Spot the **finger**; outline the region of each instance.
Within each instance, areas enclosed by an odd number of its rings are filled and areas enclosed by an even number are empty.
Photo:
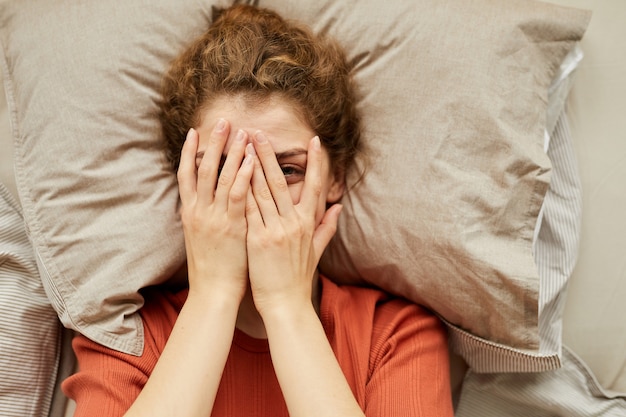
[[[315,213],[322,188],[322,158],[321,147],[319,137],[316,136],[310,141],[307,154],[307,167],[304,180],[304,184],[300,200],[300,205],[306,209],[307,211]]]
[[[237,177],[244,157],[247,140],[247,135],[245,131],[239,130],[230,148],[227,156],[218,178],[215,193],[215,202],[221,209],[226,210],[228,207],[229,195]],[[245,199],[245,192],[243,195]]]
[[[321,222],[316,229],[313,236],[313,244],[314,252],[318,263],[322,254],[335,234],[337,229],[338,218],[343,208],[342,204],[333,204],[325,213]]]
[[[196,190],[196,184],[197,180],[196,173],[196,166],[195,157],[198,145],[198,133],[192,127],[188,132],[182,148],[179,166],[177,173],[177,178],[181,200],[184,204],[190,201],[194,197]]]
[[[248,230],[258,231],[263,229],[264,225],[262,217],[259,208],[253,195],[252,189],[250,186],[247,193],[246,206],[245,213],[248,225]],[[254,159],[251,164],[254,165]]]
[[[230,190],[227,207],[229,216],[236,218],[240,218],[246,215],[248,196],[252,197],[251,194],[250,184],[254,167],[254,154],[248,153],[244,159],[238,171],[234,182]]]
[[[279,213],[283,216],[293,212],[293,203],[285,177],[281,168],[276,158],[275,152],[265,134],[261,131],[257,131],[254,139],[255,148],[263,170],[266,180]]]
[[[208,140],[208,144],[198,168],[197,179],[197,183],[198,203],[203,206],[211,204],[213,202],[217,179],[223,151],[228,137],[229,129],[229,125],[227,121],[223,119],[219,119],[209,136]]]
[[[277,226],[279,222],[279,214],[271,192],[266,180],[264,172],[258,157],[256,155],[254,160],[254,170],[252,176],[251,186],[254,198],[257,205],[264,224],[268,227],[272,225]]]

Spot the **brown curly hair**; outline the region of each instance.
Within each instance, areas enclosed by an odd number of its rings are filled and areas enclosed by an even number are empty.
[[[165,139],[167,156],[175,171],[180,163],[180,152],[189,128],[200,125],[202,109],[218,97],[240,95],[253,105],[260,105],[273,94],[277,94],[288,101],[319,137],[329,156],[335,173],[343,175],[350,169],[360,148],[360,119],[356,106],[356,91],[351,74],[351,69],[342,50],[334,40],[315,35],[307,28],[285,20],[271,10],[243,5],[236,5],[228,8],[214,11],[213,22],[205,33],[191,44],[189,48],[176,59],[164,78],[160,116]]]

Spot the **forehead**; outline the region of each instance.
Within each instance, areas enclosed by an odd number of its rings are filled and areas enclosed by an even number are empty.
[[[257,103],[251,103],[242,96],[223,96],[214,100],[201,111],[200,118],[201,122],[197,129],[200,135],[200,151],[206,148],[210,134],[218,119],[223,118],[227,120],[231,126],[229,137],[225,150],[226,153],[239,129],[245,130],[251,138],[259,130],[263,131],[277,153],[298,148],[307,149],[308,143],[315,133],[301,117],[297,109],[286,100],[276,96],[271,96],[267,99]]]

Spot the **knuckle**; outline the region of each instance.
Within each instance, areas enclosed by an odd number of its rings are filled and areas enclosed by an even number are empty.
[[[211,146],[217,146],[221,145],[222,141],[223,133],[221,132],[217,132],[213,131],[210,135],[208,139],[208,145]]]
[[[198,221],[198,217],[195,213],[183,212],[181,216],[182,223],[185,228],[191,231],[198,231],[200,228],[200,222]]]
[[[188,225],[192,222],[191,221],[190,215],[187,210],[182,210],[181,213],[181,221],[183,224],[184,225]]]
[[[273,180],[273,182],[274,186],[278,192],[282,193],[288,191],[288,185],[284,178],[284,177],[280,178],[277,178]]]
[[[232,189],[230,193],[229,194],[229,199],[231,203],[240,203],[246,199],[246,193],[236,189]]]
[[[249,248],[256,250],[258,250],[264,247],[263,241],[262,237],[257,234],[250,234],[250,232],[247,236],[247,244]]]
[[[269,201],[273,200],[273,197],[271,192],[269,188],[267,187],[262,187],[258,192],[258,197],[264,200]]]
[[[202,164],[198,169],[198,174],[197,174],[199,179],[207,179],[211,177],[212,173],[212,169],[208,166],[206,164]]]
[[[301,237],[306,235],[306,231],[307,229],[303,224],[298,221],[289,221],[285,226],[285,228],[290,236],[294,236]]]
[[[321,194],[322,190],[322,181],[320,180],[314,180],[312,184],[312,190],[314,194],[318,196]]]
[[[232,178],[228,175],[223,172],[222,173],[219,177],[217,186],[226,187],[232,182]]]
[[[274,247],[278,246],[278,247],[282,246],[288,242],[287,234],[283,233],[274,231],[276,232],[272,233],[268,236],[262,241],[263,247]]]
[[[259,210],[256,204],[252,201],[247,200],[246,207],[245,206],[246,213],[247,215],[251,215],[255,214],[259,212]]]
[[[177,179],[179,183],[185,180],[186,178],[185,174],[184,173],[180,167],[179,168],[176,173]]]

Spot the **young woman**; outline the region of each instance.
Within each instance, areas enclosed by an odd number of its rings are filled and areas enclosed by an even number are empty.
[[[177,167],[188,263],[189,288],[178,292],[154,289],[146,292],[146,303],[141,312],[144,323],[145,351],[140,358],[113,351],[78,335],[73,344],[81,369],[64,383],[64,391],[77,402],[76,416],[378,416],[452,416],[445,330],[436,317],[418,306],[373,289],[337,285],[317,273],[317,264],[335,231],[347,174],[359,149],[359,124],[349,66],[337,45],[283,19],[271,11],[247,6],[236,6],[219,12],[209,30],[175,61],[164,82],[163,121],[171,162]]]

